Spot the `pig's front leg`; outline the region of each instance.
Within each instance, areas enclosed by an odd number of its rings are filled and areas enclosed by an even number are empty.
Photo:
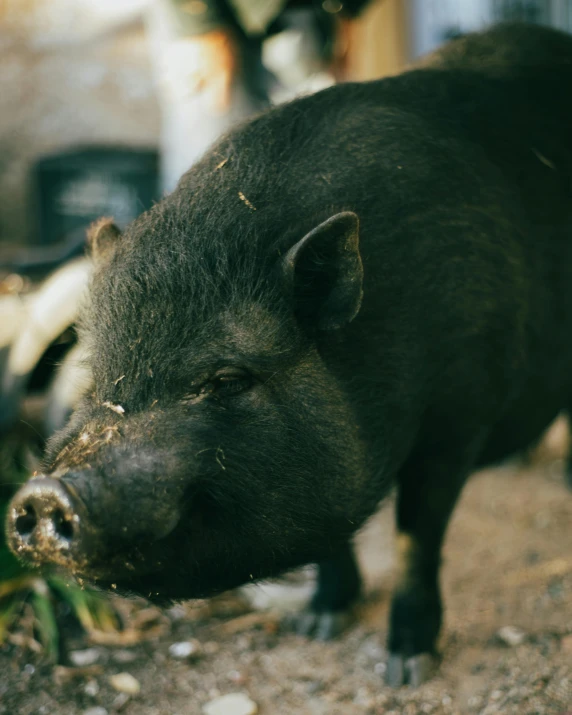
[[[299,634],[313,637],[318,640],[330,640],[340,634],[347,626],[351,619],[351,608],[358,597],[361,589],[361,579],[353,551],[353,546],[349,543],[333,557],[318,564],[318,577],[316,590],[307,609],[297,616],[295,628]]]
[[[435,668],[436,658],[436,642],[441,627],[442,609],[439,582],[440,553],[446,527],[469,470],[464,464],[462,469],[458,462],[445,464],[441,457],[426,456],[409,459],[399,475],[396,511],[398,562],[399,573],[391,604],[388,643],[389,656],[386,675],[386,682],[394,688],[406,684],[416,687],[430,678]]]

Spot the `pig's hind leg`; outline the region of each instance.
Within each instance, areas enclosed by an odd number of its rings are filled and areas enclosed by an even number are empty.
[[[456,459],[444,459],[434,454],[412,457],[399,474],[396,512],[398,561],[399,573],[391,604],[388,643],[389,655],[385,681],[394,688],[406,684],[417,687],[431,677],[436,665],[436,643],[441,626],[442,610],[439,580],[440,552],[448,521],[469,471],[465,461],[458,453]]]
[[[351,608],[358,597],[361,589],[361,579],[351,543],[349,543],[334,556],[318,564],[318,574],[316,590],[307,609],[295,617],[294,629],[301,635],[310,636],[318,640],[329,640],[334,638],[344,630],[351,621]]]

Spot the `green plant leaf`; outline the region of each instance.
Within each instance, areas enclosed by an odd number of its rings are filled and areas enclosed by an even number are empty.
[[[53,607],[53,603],[48,590],[44,582],[40,582],[44,587],[37,587],[34,591],[31,602],[36,616],[36,623],[40,640],[44,648],[46,658],[53,662],[57,661],[59,645],[59,633]]]

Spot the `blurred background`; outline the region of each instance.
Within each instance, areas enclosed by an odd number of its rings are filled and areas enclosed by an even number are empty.
[[[0,518],[13,489],[37,467],[45,440],[64,423],[89,381],[73,326],[91,269],[84,253],[86,228],[98,217],[109,214],[122,227],[174,188],[179,177],[224,130],[263,108],[341,81],[373,79],[393,74],[454,36],[504,20],[520,20],[572,31],[572,0],[270,0],[0,0]],[[288,607],[301,603],[309,594],[308,573],[287,592],[261,589],[190,610],[180,607],[163,614],[138,602],[111,602],[82,588],[24,571],[7,551],[0,536],[0,713],[55,713],[124,711],[130,713],[195,712],[227,690],[245,690],[253,651],[271,652],[277,645],[277,618],[250,611],[285,601]],[[483,712],[507,684],[484,686],[485,659],[475,657],[472,687],[461,693],[448,681],[422,703],[415,695],[381,699],[373,682],[383,671],[383,638],[374,635],[373,622],[382,622],[391,563],[390,506],[384,521],[372,527],[376,538],[361,550],[374,600],[366,602],[364,624],[340,645],[308,655],[316,671],[292,675],[300,643],[290,643],[278,658],[276,681],[292,676],[299,685],[288,709],[275,704],[268,712],[338,713],[328,685],[337,680],[336,659],[349,648],[356,663],[340,712]],[[571,564],[559,562],[549,548],[570,538],[558,530],[572,516],[562,497],[558,465],[567,441],[567,427],[561,420],[548,446],[542,493],[521,502],[511,530],[498,536],[507,544],[527,543],[524,582],[539,585],[531,571],[542,553],[549,566],[538,576],[549,595],[550,619],[538,622],[539,632],[559,632],[572,652],[572,622],[560,619]],[[470,581],[473,568],[491,555],[477,548],[481,533],[500,528],[486,519],[511,495],[513,481],[533,479],[520,464],[500,492],[488,475],[469,499],[472,510],[464,519],[453,552],[465,565],[456,579]],[[155,676],[172,661],[166,692],[195,693],[196,701],[166,700],[144,707],[138,699],[142,682],[126,679],[102,686],[104,674],[139,668],[139,679]],[[508,625],[506,612],[540,613],[536,595],[527,601],[487,607],[487,636]],[[457,632],[482,640],[483,621],[462,620],[457,612]],[[542,533],[539,546],[518,530],[532,521]],[[515,557],[509,548],[498,561],[499,580]],[[259,682],[258,700],[270,702],[281,693],[277,684],[270,696]],[[208,664],[220,656],[221,643],[229,647],[216,676]],[[553,702],[572,703],[572,693],[565,684]],[[544,713],[542,699],[525,712]],[[241,709],[219,711],[230,715],[257,711]],[[194,638],[205,630],[206,645]],[[544,652],[553,647],[539,636]]]
[[[161,126],[163,119],[180,139],[171,117],[173,103],[188,101],[190,93],[204,91],[209,79],[218,82],[216,67],[210,78],[204,70],[204,85],[198,86],[196,65],[204,62],[197,41],[221,27],[235,34],[236,73],[245,57],[243,37],[257,43],[263,38],[263,69],[278,75],[282,91],[269,91],[271,102],[342,79],[366,80],[391,74],[452,36],[502,20],[515,19],[572,29],[572,4],[567,0],[378,0],[347,3],[357,15],[349,28],[342,28],[344,7],[339,0],[326,0],[322,3],[299,0],[286,7],[278,0],[251,2],[253,8],[271,6],[253,30],[245,20],[220,16],[207,21],[200,15],[209,14],[208,2],[172,0],[0,0],[0,195],[0,242],[5,252],[10,245],[52,245],[66,239],[83,220],[109,212],[124,224],[160,194],[157,166],[159,146],[170,148]],[[244,74],[262,72],[247,58]],[[328,67],[328,54],[346,56],[333,58],[343,68]],[[223,53],[222,44],[213,48],[213,54]],[[235,5],[228,0],[228,12],[235,11]],[[238,8],[249,5],[247,0],[235,4]],[[239,117],[232,105],[226,112]],[[171,185],[176,179],[170,176],[164,180]],[[173,8],[183,19],[173,18]],[[125,151],[136,152],[126,160]]]

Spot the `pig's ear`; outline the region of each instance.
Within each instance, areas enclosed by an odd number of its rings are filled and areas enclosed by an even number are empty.
[[[87,233],[87,243],[89,255],[96,264],[103,262],[111,255],[121,234],[120,230],[111,218],[100,218],[91,225]]]
[[[292,287],[298,316],[306,321],[310,320],[321,330],[332,330],[340,328],[354,319],[360,308],[362,297],[363,269],[359,249],[358,216],[352,212],[344,212],[335,215],[319,225],[293,246],[283,258],[283,268],[286,279]]]

